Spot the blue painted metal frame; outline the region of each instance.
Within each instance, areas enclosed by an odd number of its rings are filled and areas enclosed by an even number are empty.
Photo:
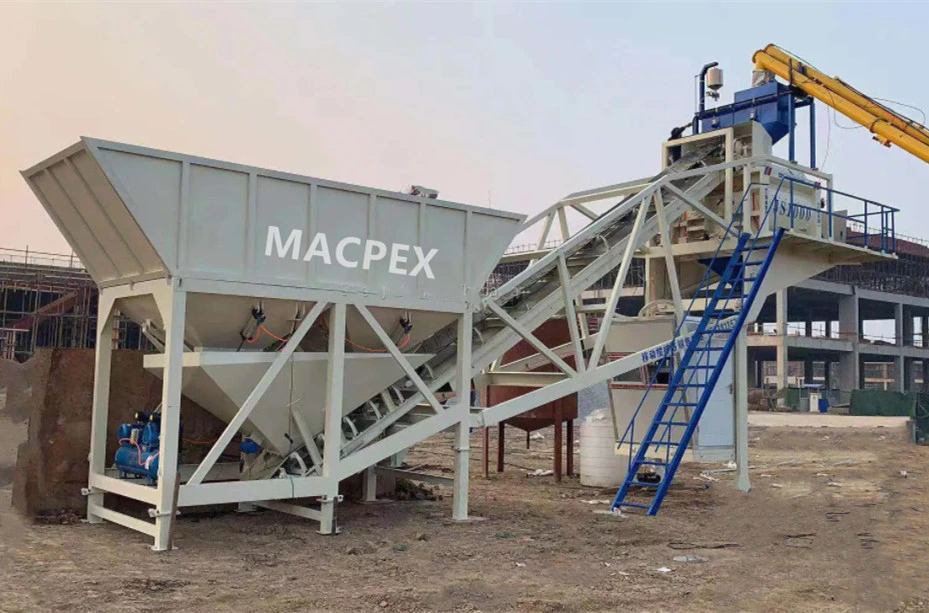
[[[872,249],[869,238],[879,237],[879,246],[876,250],[887,253],[896,253],[895,215],[899,209],[868,199],[798,178],[782,175],[780,180],[790,182],[790,199],[787,204],[790,221],[790,229],[794,227],[798,211],[808,211],[810,215],[827,215],[828,229],[828,237],[834,240],[834,219],[838,218],[863,225],[863,231],[861,239],[861,246]],[[826,192],[826,209],[816,208],[794,202],[794,184],[804,185]],[[847,198],[863,203],[863,213],[845,215],[834,212],[834,196]],[[774,222],[781,213],[776,208],[779,203],[776,192],[772,203],[775,208]],[[870,233],[869,222],[877,220],[877,233]],[[858,237],[846,238],[846,242],[854,245],[858,243]]]
[[[621,446],[627,441],[631,448],[635,433],[635,419],[643,406],[648,393],[657,382],[657,374],[664,369],[667,363],[668,370],[673,370],[673,351],[668,351],[656,365],[655,372],[649,382],[645,394],[636,409],[631,420],[619,442]],[[714,262],[719,259],[719,255],[725,242],[721,240],[710,260],[706,262],[706,270],[685,312],[674,333],[675,338],[679,337],[688,318],[694,310],[697,298],[705,291],[711,280],[711,275],[714,270]],[[734,221],[741,212],[746,198],[750,192],[752,187],[761,186],[766,184],[752,183],[744,192],[733,218],[726,230],[727,235],[734,234]],[[769,211],[777,200],[777,196],[784,182],[782,178],[775,192],[771,203],[765,205]]]
[[[693,435],[703,411],[723,369],[771,262],[785,230],[779,228],[763,237],[770,212],[775,209],[776,197],[784,183],[783,177],[768,208],[756,234],[740,233],[736,246],[680,362],[647,432],[630,464],[628,473],[610,508],[627,506],[647,509],[650,516],[656,514]],[[658,488],[650,505],[626,502],[625,498],[632,484]],[[632,431],[629,441],[630,449],[634,441],[634,423],[648,393],[654,385],[661,365],[670,359],[673,366],[673,342],[663,358],[637,408],[622,440]],[[658,485],[637,481],[639,468],[646,465],[662,466],[666,471]],[[723,301],[727,306],[737,290],[740,294],[740,311],[715,310],[728,284],[729,290]],[[678,394],[692,388],[703,388],[697,403],[674,401]],[[751,190],[747,188],[727,229],[727,235],[734,232],[735,221],[740,219],[745,200]],[[665,462],[658,462],[645,459],[651,447],[665,447]],[[697,296],[706,288],[712,267],[708,267],[700,286],[691,301],[687,315],[692,312]],[[686,422],[674,421],[681,406],[694,406],[694,411]],[[728,334],[725,345],[721,348],[712,347],[711,338],[716,334]],[[670,441],[674,426],[685,426],[685,431],[677,443]],[[693,383],[696,373],[702,370],[710,370],[710,377],[703,383]],[[767,246],[765,258],[760,262],[752,260],[752,254]],[[707,364],[690,365],[694,355],[707,355]],[[760,264],[756,277],[750,279],[745,277],[748,267]],[[716,350],[720,353],[714,365],[709,366],[709,358]],[[748,297],[744,296],[745,281],[753,281]],[[772,241],[759,249],[758,241],[770,237]],[[721,241],[712,259],[718,258],[723,242]],[[679,324],[675,337],[679,335],[687,316]],[[686,383],[682,382],[686,370],[692,371]],[[665,421],[668,408],[673,406],[671,417]],[[663,424],[664,430],[659,438],[654,438]],[[677,448],[672,459],[670,451],[672,446]],[[733,277],[734,270],[742,271]],[[715,319],[711,329],[708,324]],[[735,321],[729,324],[734,315]]]
[[[881,223],[881,251],[895,249],[894,214],[898,209],[797,178],[782,175],[771,201],[765,204],[765,213],[755,234],[739,232],[735,250],[728,259],[717,286],[708,300],[701,318],[676,369],[674,365],[674,349],[680,345],[676,340],[666,345],[646,391],[620,441],[620,446],[628,443],[630,450],[629,473],[613,502],[613,508],[624,506],[647,508],[650,516],[656,514],[694,432],[711,393],[717,382],[754,301],[784,232],[777,224],[780,206],[779,195],[785,183],[789,184],[790,200],[787,207],[792,229],[799,209],[820,215],[824,213],[828,216],[829,236],[833,236],[833,218],[837,217],[855,221],[861,219],[865,227],[865,247],[871,248],[867,236],[867,219],[877,215]],[[635,455],[631,453],[635,438],[635,420],[644,405],[647,394],[654,388],[659,373],[668,371],[674,373],[653,420]],[[707,268],[682,320],[675,331],[675,340],[680,336],[684,325],[693,312],[698,297],[707,295],[707,288],[724,244],[721,240],[711,260],[706,262]],[[794,184],[801,184],[827,191],[827,211],[794,203]],[[833,213],[833,195],[848,197],[865,203],[865,212],[857,215],[844,215]],[[658,488],[651,505],[624,502],[631,484]],[[664,466],[667,472],[658,485],[636,482],[638,471],[644,465]],[[726,231],[726,235],[735,234],[736,221],[741,219],[745,201],[753,187],[766,184],[751,183],[744,193]],[[702,387],[702,394],[696,403],[674,401],[677,394]],[[665,449],[665,462],[646,460],[648,449],[658,446]],[[681,406],[692,406],[695,410],[687,421],[674,421]],[[723,348],[711,347],[711,338],[717,334],[728,334]],[[674,426],[687,426],[678,444],[670,441]],[[741,300],[739,311],[716,308],[721,300],[726,307],[733,298]],[[693,383],[700,370],[711,372],[705,383]],[[690,364],[695,355],[707,357],[707,364]],[[760,265],[755,277],[746,277],[747,268]],[[766,248],[763,260],[753,259],[753,254]],[[710,364],[710,356],[717,351],[721,353],[714,364]],[[746,282],[753,282],[749,294],[745,296]],[[771,242],[760,247],[757,243],[770,237]],[[878,213],[868,210],[868,204],[879,207]],[[683,383],[684,372],[691,370],[690,377]],[[664,420],[669,407],[674,407],[668,420]],[[665,427],[659,438],[655,437],[661,426]],[[671,446],[678,447],[672,459]],[[769,225],[776,229],[768,234]],[[727,285],[728,293],[723,297]]]

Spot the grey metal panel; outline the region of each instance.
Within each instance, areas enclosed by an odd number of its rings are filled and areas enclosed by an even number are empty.
[[[296,353],[292,360],[278,375],[243,427],[243,433],[260,437],[267,447],[284,454],[292,446],[288,438],[299,444],[302,439],[290,416],[291,404],[301,414],[312,432],[319,433],[323,430],[328,353]],[[217,352],[189,352],[184,354],[183,393],[226,423],[231,420],[275,357],[275,353],[241,353],[221,351]],[[345,375],[351,385],[346,386],[343,412],[347,413],[403,376],[401,369],[391,356],[384,354],[346,354]],[[162,377],[165,356],[157,354],[144,357],[144,367],[157,376]],[[431,354],[405,354],[413,367],[418,367],[430,358]]]
[[[30,183],[42,200],[55,210],[55,215],[60,221],[59,225],[69,242],[85,263],[94,280],[98,282],[121,277],[119,271],[97,238],[92,228],[87,223],[51,172],[46,168],[30,177]]]
[[[85,138],[80,144],[23,173],[98,283],[110,284],[160,272],[209,281],[243,282],[268,287],[332,290],[403,303],[411,309],[460,311],[476,294],[519,228],[524,215],[425,198],[122,144]],[[316,255],[309,251],[312,244],[318,248]],[[428,265],[416,268],[421,259]]]
[[[178,263],[177,226],[180,203],[182,165],[177,162],[106,149],[92,146],[89,150],[119,194],[123,203],[170,270],[176,268]]]
[[[100,167],[85,148],[71,156],[70,160],[81,175],[83,181],[119,232],[121,240],[132,254],[134,260],[140,264],[144,274],[151,274],[164,270],[164,265],[153,247],[141,230],[132,215],[122,202]]]
[[[256,217],[284,228],[299,228],[308,227],[312,233],[311,209],[310,204],[311,186],[304,183],[261,176],[257,176]],[[255,274],[260,277],[274,277],[282,281],[303,281],[308,277],[311,264],[303,262],[302,258],[296,260],[288,258],[268,258],[263,256],[263,247],[256,244],[254,252],[255,262],[254,266]],[[261,207],[261,203],[276,203],[276,207]]]
[[[99,164],[99,160],[87,151],[87,143],[82,141],[22,173],[30,186],[97,284],[129,280],[143,276],[156,276],[166,273],[166,267],[125,203]]]
[[[183,253],[184,268],[203,270],[222,275],[243,276],[246,271],[246,250],[231,247],[240,247],[247,239],[248,209],[248,175],[204,166],[190,164],[189,198],[191,203],[186,212],[186,241]]]

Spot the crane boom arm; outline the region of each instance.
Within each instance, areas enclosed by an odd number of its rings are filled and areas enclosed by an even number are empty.
[[[775,45],[771,44],[752,55],[756,69],[769,71],[868,129],[878,141],[887,146],[894,144],[929,164],[929,129],[922,125],[880,104],[837,78],[829,77]]]

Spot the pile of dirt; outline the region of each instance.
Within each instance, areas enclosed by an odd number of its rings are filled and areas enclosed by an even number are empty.
[[[394,500],[404,501],[409,500],[421,500],[435,501],[442,500],[438,487],[429,488],[424,485],[402,478],[396,479],[396,486],[393,492],[388,497]]]
[[[62,510],[81,512],[85,502],[80,490],[87,484],[89,446],[91,429],[95,352],[89,349],[43,349],[23,365],[5,364],[0,375],[0,387],[8,380],[6,418],[19,426],[18,440],[10,441],[9,448],[18,450],[12,475],[13,487],[12,501],[15,508],[25,516],[35,518],[47,513],[60,514]],[[162,387],[161,380],[145,371],[142,365],[143,352],[122,350],[113,352],[112,361],[106,458],[112,458],[116,450],[115,432],[120,424],[131,420],[135,412],[155,410],[160,400]],[[183,399],[181,411],[185,437],[196,441],[213,440],[223,431],[225,425],[190,400]],[[197,461],[203,453],[203,446],[185,445],[182,462]]]

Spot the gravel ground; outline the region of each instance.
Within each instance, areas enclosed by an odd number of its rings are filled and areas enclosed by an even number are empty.
[[[150,553],[148,538],[113,525],[24,525],[0,512],[0,611],[349,611],[908,611],[929,611],[929,448],[907,445],[897,433],[881,429],[751,428],[753,490],[747,494],[735,490],[728,473],[717,473],[718,481],[705,481],[698,474],[708,466],[685,465],[657,518],[595,514],[614,492],[583,487],[573,478],[556,485],[552,477],[527,477],[526,470],[551,467],[551,431],[526,451],[522,432],[510,431],[507,471],[481,479],[479,451],[472,459],[471,512],[487,520],[460,524],[450,521],[450,491],[441,488],[442,499],[366,505],[345,502],[339,511],[344,533],[334,537],[317,536],[313,523],[272,512],[182,516],[178,526],[178,551],[164,554]],[[451,438],[440,435],[412,450],[407,461],[420,469],[451,473]],[[0,506],[8,502],[9,490],[0,490]]]

